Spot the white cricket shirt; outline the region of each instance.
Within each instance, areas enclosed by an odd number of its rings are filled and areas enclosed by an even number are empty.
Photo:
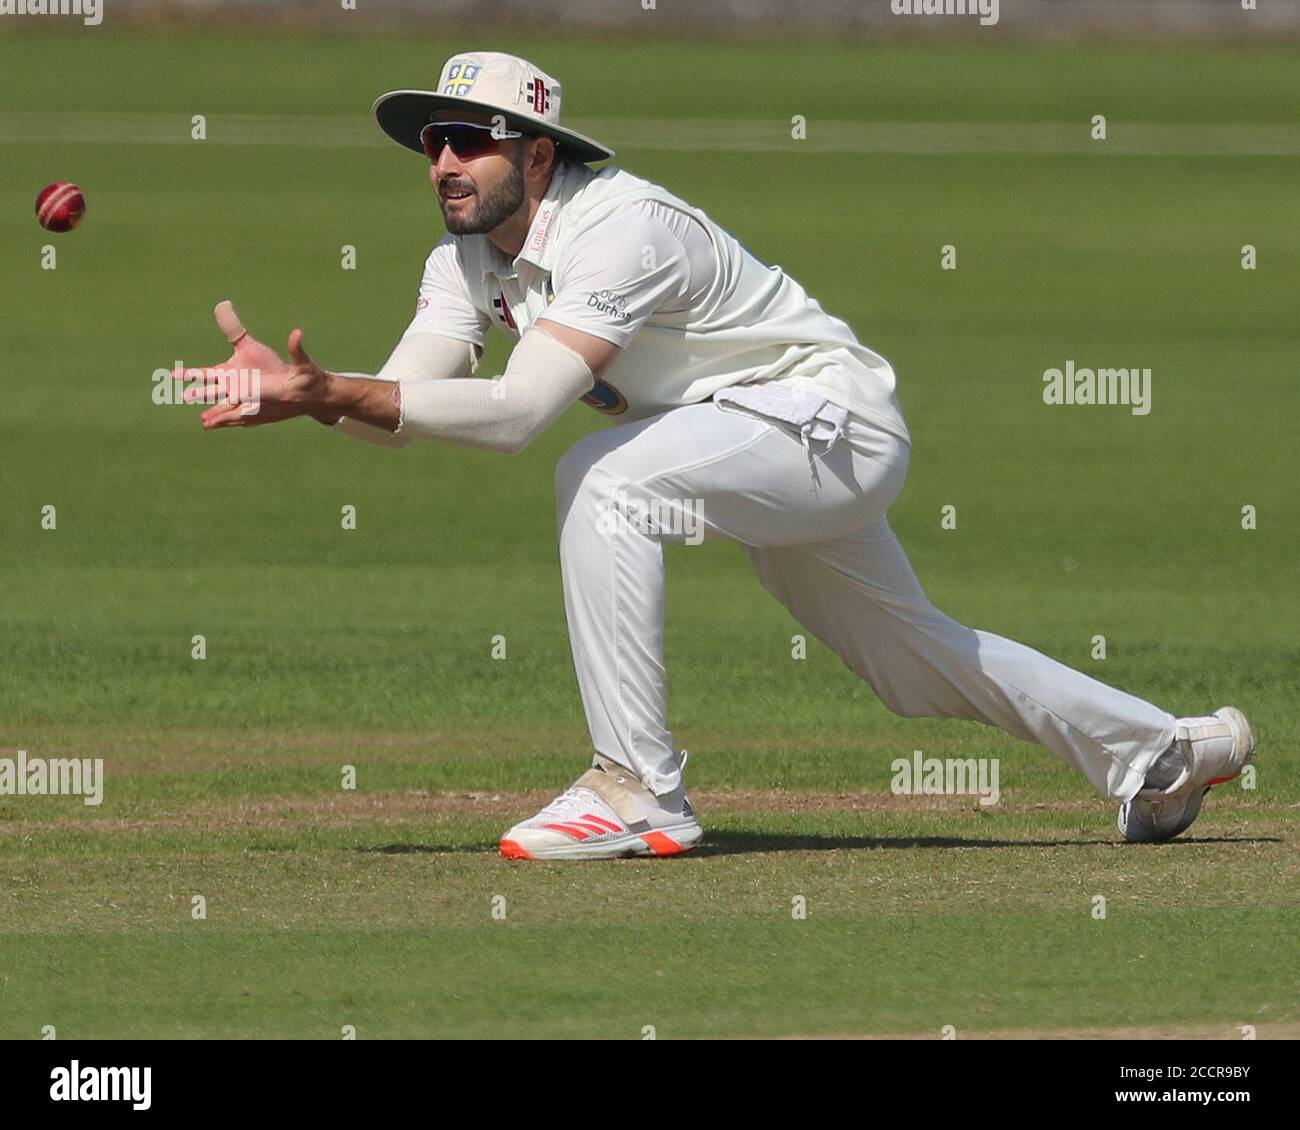
[[[657,185],[610,166],[600,170],[562,163],[556,170],[519,254],[512,260],[482,235],[446,236],[427,258],[415,316],[405,335],[431,333],[466,341],[481,348],[490,325],[516,338],[542,317],[615,343],[623,349],[583,401],[605,414],[627,421],[707,399],[724,387],[778,381],[810,390],[906,439],[907,431],[896,397],[894,372],[886,360],[860,343],[845,322],[830,315],[778,266],[766,266],[705,215]]]

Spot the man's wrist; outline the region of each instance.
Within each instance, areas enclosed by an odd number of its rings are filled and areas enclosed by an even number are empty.
[[[337,374],[326,372],[322,392],[313,408],[325,413],[342,416],[346,414],[351,401],[350,380]]]
[[[401,382],[358,375],[328,374],[318,408],[327,415],[340,416],[393,432],[401,425]]]
[[[345,415],[348,404],[348,380],[332,373],[326,373],[322,392],[320,396],[314,400],[307,413],[323,424],[332,425],[336,423]]]

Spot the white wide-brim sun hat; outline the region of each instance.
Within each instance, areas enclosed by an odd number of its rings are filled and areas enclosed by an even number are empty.
[[[461,107],[504,115],[507,128],[552,137],[562,158],[584,164],[614,157],[614,151],[583,135],[560,125],[561,85],[527,60],[498,52],[470,52],[453,55],[442,68],[437,91],[399,90],[383,94],[373,104],[373,113],[383,132],[406,148],[424,154],[421,133],[436,113]]]

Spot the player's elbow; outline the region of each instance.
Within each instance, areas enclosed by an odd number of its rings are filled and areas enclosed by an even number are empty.
[[[516,406],[513,411],[506,413],[496,430],[496,448],[506,454],[518,455],[528,448],[533,442],[551,424],[551,415],[532,406]]]
[[[508,455],[513,456],[519,455],[529,447],[537,437],[541,429],[530,429],[513,432],[502,439],[499,450]]]

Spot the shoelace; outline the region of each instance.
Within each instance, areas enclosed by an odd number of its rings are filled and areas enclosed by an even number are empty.
[[[580,791],[589,791],[585,789],[580,790],[575,787],[571,787],[562,794],[543,808],[541,814],[557,816],[561,815],[566,802],[577,800]]]

